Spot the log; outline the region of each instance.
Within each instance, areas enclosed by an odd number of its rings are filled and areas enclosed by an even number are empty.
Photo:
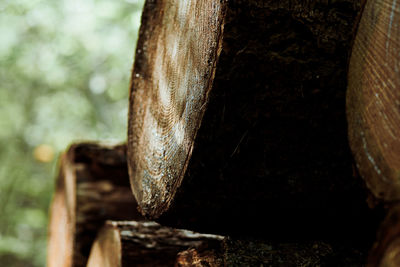
[[[392,205],[388,208],[388,212],[386,218],[382,223],[377,234],[376,241],[373,246],[369,254],[367,265],[367,267],[391,267],[400,266],[400,204],[397,203]]]
[[[199,266],[215,267],[220,266],[294,266],[363,266],[365,259],[365,254],[356,248],[350,247],[346,244],[332,244],[320,241],[293,242],[287,243],[277,243],[254,240],[239,240],[221,236],[197,233],[186,230],[179,230],[161,226],[154,222],[137,222],[133,221],[125,222],[108,221],[102,229],[93,245],[87,267],[118,266],[122,267],[129,266],[174,266],[178,267]]]
[[[304,235],[310,238],[310,234],[353,237],[359,233],[362,238],[374,236],[364,233],[371,221],[361,182],[353,177],[352,158],[348,145],[345,109],[346,74],[351,45],[361,4],[359,0],[327,1],[204,1],[148,1],[144,7],[131,83],[128,131],[128,164],[133,192],[144,215],[170,226],[218,234],[281,235]]]
[[[215,250],[219,251],[220,241],[224,238],[220,236],[200,234],[185,230],[179,230],[163,227],[154,222],[140,222],[134,221],[124,222],[108,221],[102,229],[93,245],[87,267],[118,266],[174,266],[179,252],[192,248],[199,250],[206,250],[210,253]],[[220,264],[215,266],[221,266]]]
[[[333,245],[322,241],[315,241],[291,243],[271,243],[256,241],[246,241],[225,239],[223,249],[224,254],[205,251],[198,251],[195,249],[190,249],[179,253],[176,266],[180,267],[199,266],[263,266],[278,267],[283,266],[287,267],[310,266],[364,266],[365,258],[365,254],[356,248],[345,247],[341,247],[337,244]],[[220,261],[225,264],[219,265]],[[223,255],[220,259],[217,257]]]
[[[347,97],[347,113],[349,128],[349,140],[359,172],[365,180],[367,186],[377,200],[385,202],[400,200],[400,77],[399,73],[400,55],[400,26],[398,22],[400,18],[400,3],[394,0],[372,1],[367,1],[354,45],[348,74],[349,82]]]
[[[126,161],[126,146],[122,145],[116,146],[107,146],[90,143],[73,144],[61,157],[59,174],[56,183],[56,187],[50,211],[50,217],[48,237],[48,248],[47,267],[82,267],[86,265],[92,243],[98,231],[107,219],[116,219],[127,220],[140,219],[141,215],[137,210],[137,205],[130,190]]]

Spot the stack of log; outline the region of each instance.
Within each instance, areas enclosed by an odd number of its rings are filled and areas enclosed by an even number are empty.
[[[130,190],[126,162],[126,147],[122,145],[110,147],[91,143],[73,144],[66,153],[60,157],[60,171],[56,183],[56,189],[50,211],[50,217],[47,266],[80,266],[85,267],[93,241],[106,220],[139,220],[143,218],[138,211],[136,202]]]
[[[400,266],[400,260],[400,159],[400,81],[399,69],[400,29],[400,5],[394,0],[289,1],[233,0],[209,1],[147,0],[144,7],[130,89],[127,145],[107,146],[91,143],[73,144],[61,158],[59,174],[52,206],[49,229],[48,266],[339,266]]]

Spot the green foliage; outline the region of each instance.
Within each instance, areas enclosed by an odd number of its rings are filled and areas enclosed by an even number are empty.
[[[143,0],[120,0],[116,1],[104,0],[1,0],[0,5],[0,183],[0,266],[45,266],[48,209],[53,189],[58,155],[74,140],[106,140],[124,141],[126,137],[127,109],[130,72],[132,64]]]

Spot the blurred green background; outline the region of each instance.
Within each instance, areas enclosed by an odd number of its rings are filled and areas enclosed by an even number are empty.
[[[132,65],[143,0],[0,0],[0,201],[0,266],[45,266],[48,210],[52,195],[59,154],[72,142],[78,140],[103,140],[126,141],[127,110],[130,72]]]

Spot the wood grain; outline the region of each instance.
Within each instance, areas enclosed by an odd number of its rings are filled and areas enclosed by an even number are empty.
[[[201,121],[214,74],[216,60],[221,44],[220,38],[224,6],[224,1],[182,1],[178,0],[168,1],[146,1],[143,13],[140,35],[132,80],[129,118],[128,143],[128,150],[131,181],[134,194],[145,214],[155,217],[168,208],[177,188],[180,184],[185,173],[186,167],[191,154],[196,133]]]
[[[126,163],[126,149],[125,145],[115,146],[107,146],[90,143],[73,144],[66,153],[61,156],[59,174],[56,184],[56,189],[51,207],[48,237],[48,248],[47,267],[82,267],[86,265],[92,243],[98,231],[107,219],[138,219],[142,218],[137,209],[137,205],[131,193],[130,189]]]
[[[349,71],[349,81],[347,97],[347,115],[349,127],[349,139],[359,172],[366,182],[368,188],[377,199],[387,202],[400,200],[400,69],[400,2],[396,0],[367,1],[358,30],[352,53]]]

